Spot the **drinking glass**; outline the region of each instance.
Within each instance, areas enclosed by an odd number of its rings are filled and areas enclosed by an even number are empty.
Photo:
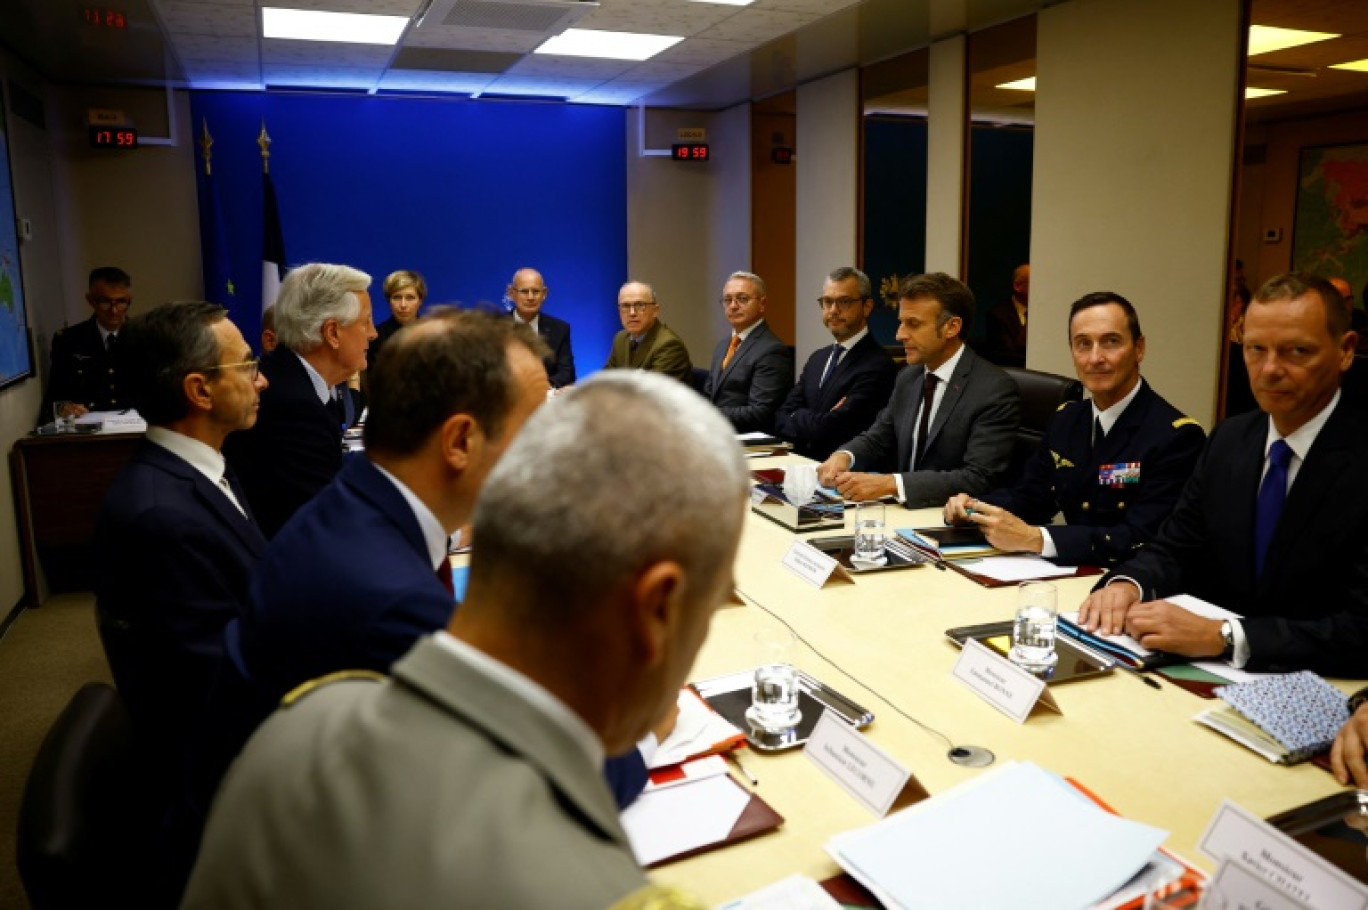
[[[75,413],[76,402],[66,401],[54,401],[53,406],[54,423],[58,432],[70,432],[74,431],[76,418]]]
[[[1058,661],[1055,648],[1057,613],[1057,594],[1054,584],[1037,582],[1022,582],[1018,589],[1017,607],[1013,624],[1011,660],[1023,668],[1034,672],[1050,668]]]
[[[861,561],[875,563],[883,561],[885,557],[884,549],[886,529],[885,520],[885,505],[880,502],[862,502],[855,505],[853,558]]]
[[[794,637],[788,629],[780,627],[758,631],[754,639],[759,660],[752,684],[752,704],[746,713],[747,720],[757,728],[769,733],[784,733],[796,726],[801,717],[795,669],[792,664]]]

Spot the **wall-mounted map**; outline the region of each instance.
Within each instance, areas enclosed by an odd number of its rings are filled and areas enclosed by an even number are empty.
[[[1303,148],[1301,155],[1293,243],[1293,268],[1312,272],[1323,277],[1343,277],[1358,295],[1368,281],[1368,144]]]
[[[3,110],[0,110],[0,388],[31,375],[32,369],[21,275],[8,142]]]

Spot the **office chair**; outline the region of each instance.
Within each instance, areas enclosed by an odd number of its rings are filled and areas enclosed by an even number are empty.
[[[1083,399],[1083,388],[1078,379],[1024,368],[1002,367],[1017,385],[1021,399],[1021,415],[1008,475],[1001,485],[1010,485],[1019,478],[1027,461],[1039,444],[1049,421],[1062,404]]]
[[[27,778],[19,818],[16,857],[18,870],[33,910],[137,905],[137,895],[147,886],[142,874],[151,837],[140,802],[129,721],[118,693],[107,684],[91,682],[78,690],[49,729]]]

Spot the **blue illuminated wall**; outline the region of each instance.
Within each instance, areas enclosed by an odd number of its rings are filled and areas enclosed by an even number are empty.
[[[379,286],[388,273],[401,267],[422,272],[429,286],[428,304],[498,302],[514,269],[527,265],[540,269],[550,290],[545,311],[569,320],[580,376],[602,367],[619,323],[615,307],[616,291],[626,276],[626,188],[623,109],[613,107],[312,94],[200,92],[191,94],[196,139],[206,119],[213,138],[213,177],[221,203],[236,294],[227,304],[250,341],[259,337],[262,224],[261,159],[256,139],[264,119],[272,140],[270,170],[278,198],[288,264],[327,261],[349,264],[372,274],[376,322],[390,316]],[[203,215],[205,180],[201,166],[199,180]]]

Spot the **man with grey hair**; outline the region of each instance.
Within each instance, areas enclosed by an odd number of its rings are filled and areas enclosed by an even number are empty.
[[[230,772],[212,813],[185,907],[245,906],[269,893],[272,902],[302,910],[438,905],[600,910],[645,885],[599,771],[603,756],[626,750],[670,709],[705,637],[712,613],[728,592],[746,501],[747,471],[736,447],[715,445],[728,424],[693,393],[658,376],[619,373],[598,375],[532,416],[484,484],[474,517],[475,540],[466,599],[445,631],[423,639],[393,667],[391,680],[331,680],[296,696],[261,727]],[[666,464],[675,471],[622,471],[622,464]]]
[[[663,373],[686,383],[690,382],[692,371],[690,356],[682,340],[667,326],[659,320],[659,302],[651,286],[639,281],[629,281],[621,287],[618,297],[618,308],[623,328],[614,338],[605,368],[631,368]]]
[[[808,360],[798,382],[779,409],[776,420],[776,435],[793,443],[795,452],[817,460],[826,460],[839,445],[867,429],[890,398],[897,374],[896,364],[870,332],[867,321],[875,306],[871,283],[865,273],[852,267],[840,267],[828,274],[817,302],[823,323],[834,339],[834,345],[817,349]]]
[[[270,384],[262,395],[257,423],[250,431],[235,435],[225,447],[225,455],[238,474],[264,534],[272,538],[288,519],[336,475],[342,464],[342,434],[346,404],[335,388],[364,367],[368,342],[376,337],[368,291],[371,276],[344,265],[312,263],[294,268],[285,278],[274,308],[277,348],[261,357],[261,372]]]
[[[774,334],[764,319],[767,301],[765,284],[759,275],[737,270],[725,281],[721,302],[725,316],[732,329],[730,338],[719,343],[714,352],[703,394],[731,421],[737,433],[757,431],[773,433],[775,414],[793,385],[794,359],[792,350]]]

